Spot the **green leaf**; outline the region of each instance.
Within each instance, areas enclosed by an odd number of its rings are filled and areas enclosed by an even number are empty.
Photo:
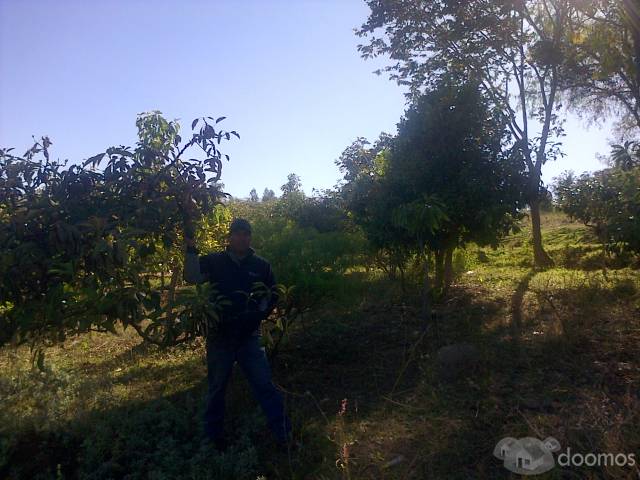
[[[110,147],[112,148],[107,149],[107,154],[111,156],[112,155],[117,155],[131,157],[134,155],[132,153],[122,148]]]
[[[216,123],[217,123],[225,119],[227,117],[223,116],[218,118],[217,118],[215,122]]]
[[[103,152],[101,153],[93,156],[89,158],[84,162],[83,163],[83,167],[87,166],[88,164],[93,163],[95,167],[95,165],[99,164],[100,160],[104,157],[105,153]]]
[[[215,136],[215,131],[211,125],[207,125],[205,128],[203,133],[205,138],[211,138]]]

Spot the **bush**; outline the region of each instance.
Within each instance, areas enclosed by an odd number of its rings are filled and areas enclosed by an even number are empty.
[[[368,243],[361,230],[349,225],[347,220],[339,215],[333,203],[315,198],[307,198],[301,195],[291,195],[269,202],[254,202],[234,201],[228,205],[234,215],[248,218],[252,225],[252,244],[258,254],[264,257],[271,263],[277,282],[289,286],[294,285],[293,295],[297,303],[306,306],[317,302],[322,298],[348,295],[346,273],[349,268],[367,262]]]
[[[640,254],[640,194],[640,167],[625,169],[612,167],[591,174],[585,173],[577,178],[569,171],[556,180],[555,188],[560,208],[573,219],[577,219],[593,229],[597,237],[604,247],[607,253],[622,253],[626,251]]]
[[[138,405],[131,409],[104,416],[99,423],[94,424],[83,440],[78,477],[88,479],[126,478],[131,479],[214,478],[219,479],[253,479],[259,474],[257,452],[251,441],[250,436],[257,420],[257,416],[248,416],[249,423],[237,431],[239,438],[230,450],[223,455],[217,453],[210,444],[202,441],[203,437],[194,434],[193,413],[187,409],[178,407],[165,399],[159,399],[143,406]]]
[[[260,238],[260,252],[270,260],[280,283],[296,286],[296,296],[305,303],[313,303],[326,296],[339,294],[346,286],[345,273],[348,268],[362,261],[361,254],[367,241],[358,233],[336,232],[320,232],[312,227],[300,227],[292,221],[285,219],[268,224],[257,222],[255,230],[256,236]]]

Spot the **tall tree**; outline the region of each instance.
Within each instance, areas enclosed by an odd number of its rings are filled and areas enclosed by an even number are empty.
[[[619,114],[621,129],[640,129],[640,5],[637,0],[593,0],[588,2],[573,0],[575,11],[568,28],[564,30],[564,41],[566,60],[563,65],[564,71],[562,86],[570,95],[570,103],[583,111],[588,110],[594,118],[608,116],[611,110]]]
[[[560,153],[556,139],[562,135],[562,122],[558,115],[559,64],[563,31],[572,8],[567,0],[478,0],[470,1],[448,0],[420,1],[394,0],[366,0],[371,10],[368,20],[356,31],[358,36],[370,38],[369,44],[357,46],[364,59],[385,53],[397,62],[375,72],[389,71],[395,80],[410,87],[408,97],[417,98],[423,88],[433,87],[444,73],[456,72],[478,82],[486,94],[499,109],[513,137],[513,148],[519,150],[528,176],[526,196],[531,216],[535,266],[547,266],[554,263],[543,248],[540,224],[540,202],[545,192],[541,179],[542,165]],[[384,36],[375,35],[379,28],[384,30]]]
[[[499,112],[489,106],[475,83],[460,83],[455,79],[444,79],[437,86],[416,100],[398,125],[398,135],[394,137],[384,134],[371,148],[366,140],[359,138],[345,150],[337,162],[347,182],[341,187],[346,206],[374,246],[385,250],[392,266],[403,272],[404,263],[413,252],[423,259],[428,252],[435,253],[436,287],[445,290],[452,279],[452,258],[454,249],[470,241],[495,246],[499,238],[513,228],[523,202],[523,181],[522,163],[516,151],[504,149],[506,126]]]
[[[306,197],[301,185],[300,177],[294,173],[290,173],[287,177],[287,182],[281,186],[282,194],[281,200],[276,207],[277,214],[284,217],[289,216],[295,218],[304,206]]]
[[[251,188],[253,189],[250,192],[250,201],[253,202],[258,202],[259,200],[259,198],[257,192],[255,188]]]
[[[290,173],[287,177],[287,182],[281,186],[281,188],[284,197],[294,192],[300,192],[302,187],[300,177],[294,173]]]
[[[261,201],[263,202],[267,202],[276,198],[275,193],[274,191],[266,187],[265,188],[262,197]]]
[[[420,97],[405,114],[398,126],[398,135],[391,149],[387,180],[400,199],[400,204],[411,204],[426,197],[437,198],[442,204],[446,216],[431,233],[422,236],[435,255],[436,277],[435,282],[438,287],[446,289],[452,278],[452,257],[454,249],[472,241],[482,245],[497,246],[499,239],[516,227],[515,221],[520,218],[519,210],[522,206],[523,175],[520,158],[511,151],[504,151],[506,127],[499,112],[491,108],[475,83],[460,83],[455,79],[444,79],[436,88]]]

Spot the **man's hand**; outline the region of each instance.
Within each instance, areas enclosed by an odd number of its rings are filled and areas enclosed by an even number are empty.
[[[195,232],[194,218],[197,213],[197,209],[189,193],[186,193],[183,198],[179,203],[184,217],[184,230],[185,244],[188,246],[195,246],[195,240],[194,242]]]

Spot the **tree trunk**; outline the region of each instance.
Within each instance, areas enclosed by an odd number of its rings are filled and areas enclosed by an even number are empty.
[[[374,258],[375,258],[376,266],[377,266],[382,269],[384,273],[391,277],[391,273],[389,269],[390,262],[387,259],[381,251],[377,252]]]
[[[435,279],[434,284],[437,289],[442,289],[443,285],[444,275],[444,249],[437,249],[435,252]]]
[[[166,330],[164,340],[167,345],[171,344],[175,339],[173,333],[172,326],[178,313],[178,311],[174,309],[174,305],[177,285],[181,275],[181,270],[179,264],[172,265],[172,273],[170,281],[167,304],[166,307],[166,321],[165,319]]]
[[[452,258],[455,247],[451,246],[446,249],[444,259],[444,291],[448,290],[453,278],[453,273]]]
[[[543,247],[542,241],[540,217],[540,197],[535,197],[530,202],[530,210],[532,225],[533,246],[534,254],[534,263],[535,267],[542,268],[552,266],[554,263],[550,256],[545,251]]]
[[[427,328],[431,319],[431,309],[429,297],[431,288],[429,276],[430,252],[425,256],[423,252],[422,256],[425,258],[424,263],[424,282],[422,300],[422,314],[424,321],[423,328],[423,332]],[[424,249],[422,246],[421,249],[424,253]]]
[[[392,264],[389,265],[389,271],[388,269],[389,277],[392,281],[395,281],[397,275],[396,274],[396,265],[392,263]]]

